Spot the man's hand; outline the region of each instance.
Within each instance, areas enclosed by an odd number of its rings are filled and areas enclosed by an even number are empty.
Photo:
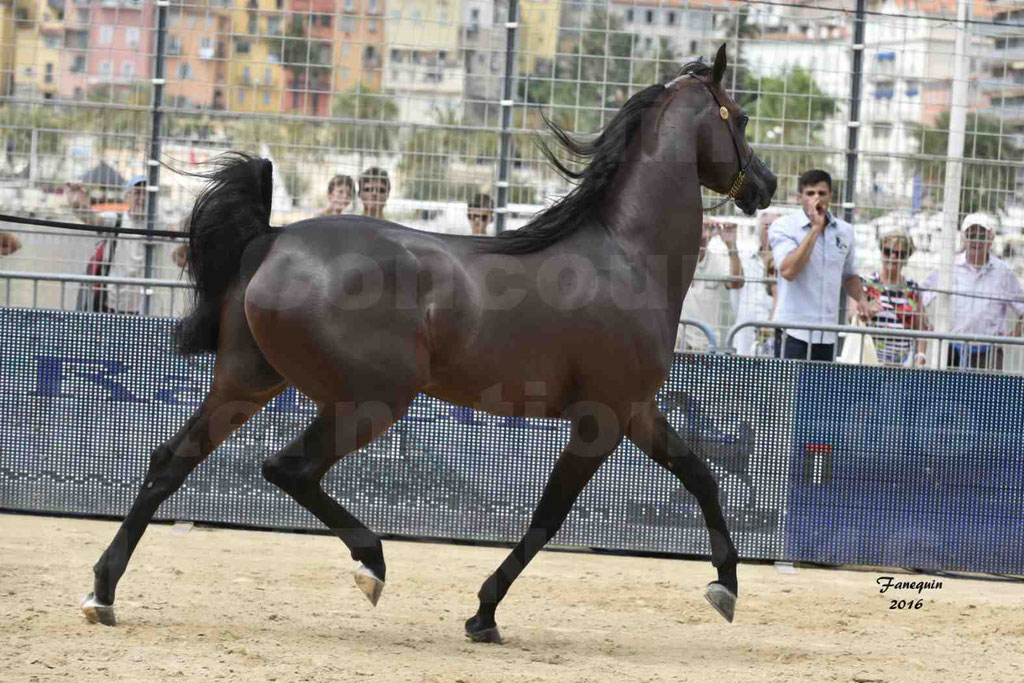
[[[820,199],[815,203],[811,217],[811,228],[817,230],[822,233],[827,225],[827,213],[824,202]]]
[[[171,257],[175,263],[179,268],[185,268],[187,264],[187,244],[181,244],[174,249],[171,255]]]
[[[874,305],[865,298],[855,300],[857,312],[865,323],[869,323],[873,319],[876,312],[881,309],[880,303],[876,306]]]
[[[736,251],[737,233],[737,225],[734,223],[720,223],[719,236],[729,249],[731,251]]]

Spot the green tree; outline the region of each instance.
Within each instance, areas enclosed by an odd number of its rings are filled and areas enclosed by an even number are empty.
[[[636,89],[669,79],[677,67],[674,63],[675,51],[670,42],[662,39],[656,59],[637,59],[636,36],[623,31],[622,20],[601,10],[594,10],[584,30],[562,28],[560,35],[560,53],[555,59],[538,64],[540,71],[519,78],[519,97],[527,102],[544,106],[551,119],[568,130],[598,131]]]
[[[1005,134],[999,118],[972,112],[967,115],[963,171],[960,194],[960,212],[1000,211],[1013,192],[1019,164],[1024,158],[1024,151]],[[946,110],[940,113],[933,127],[911,126],[910,131],[918,145],[918,151],[924,158],[916,162],[916,170],[928,191],[923,203],[930,208],[939,208],[943,204],[950,111]],[[994,161],[1014,163],[1010,164],[995,164]]]
[[[464,199],[473,187],[465,184],[455,186],[450,180],[450,169],[453,158],[462,147],[461,142],[463,131],[458,128],[458,115],[454,109],[435,110],[436,126],[416,126],[404,147],[398,169],[403,178],[403,196],[415,199],[437,201]]]
[[[360,88],[339,94],[333,99],[332,116],[336,118],[352,120],[352,122],[336,122],[331,124],[331,142],[335,149],[353,150],[361,153],[372,152],[390,152],[395,150],[398,128],[397,122],[399,111],[392,95],[364,85]]]
[[[823,122],[839,113],[839,103],[837,99],[826,94],[817,83],[811,71],[803,67],[789,66],[776,76],[757,76],[741,66],[737,73],[736,98],[752,119],[745,132],[751,145],[765,145],[770,147],[758,150],[759,156],[780,177],[780,183],[789,182],[792,186],[787,188],[781,184],[776,196],[784,197],[796,191],[796,177],[810,168],[824,168],[831,171],[835,179],[837,169],[829,168],[835,157],[822,150],[825,146]]]
[[[60,156],[62,152],[62,141],[69,124],[68,112],[51,105],[16,105],[4,103],[0,105],[0,129],[3,133],[4,143],[3,151],[7,158],[7,166],[13,166],[16,158],[28,159],[32,149],[32,142],[35,137],[37,155],[43,156]]]
[[[330,92],[331,60],[331,44],[329,40],[319,39],[312,35],[313,24],[318,14],[293,15],[281,37],[270,41],[270,51],[280,61],[283,68],[292,75],[292,89],[299,91]]]

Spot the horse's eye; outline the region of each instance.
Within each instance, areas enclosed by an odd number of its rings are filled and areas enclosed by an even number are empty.
[[[739,121],[741,128],[745,128],[749,122],[749,116],[745,115],[742,115],[739,120]]]

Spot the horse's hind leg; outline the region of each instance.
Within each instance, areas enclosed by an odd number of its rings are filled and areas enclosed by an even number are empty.
[[[718,580],[709,584],[705,597],[724,618],[732,623],[738,591],[737,574],[738,555],[731,539],[718,497],[718,485],[707,465],[674,430],[663,413],[652,404],[631,419],[627,433],[631,441],[654,461],[677,477],[688,491],[696,497],[707,525],[712,554],[712,563],[717,568]]]
[[[94,591],[84,599],[82,607],[89,621],[114,625],[113,605],[117,583],[123,574],[134,550],[159,506],[180,487],[191,471],[236,429],[279,392],[279,388],[261,395],[236,395],[224,394],[214,389],[182,429],[169,440],[153,449],[142,486],[115,537],[94,567]]]
[[[573,422],[571,441],[558,459],[550,475],[526,533],[494,573],[486,579],[478,593],[479,603],[478,612],[464,623],[467,637],[477,642],[502,643],[495,619],[496,608],[507,593],[512,584],[533,558],[558,532],[579,495],[603,463],[619,443],[623,435],[617,423],[597,425],[588,420]]]
[[[281,451],[264,461],[263,470],[265,478],[278,486],[314,515],[346,544],[353,559],[361,563],[355,574],[355,582],[375,607],[383,589],[386,570],[380,538],[323,490],[321,483],[324,476],[339,459],[367,444],[390,427],[406,411],[411,400],[409,396],[393,402],[374,401],[361,403],[350,402],[324,403],[320,412],[303,434]]]
[[[113,605],[117,583],[123,574],[133,552],[160,504],[178,489],[191,471],[233,432],[285,387],[284,381],[263,358],[253,341],[243,320],[237,319],[228,311],[223,320],[220,348],[217,356],[211,390],[199,408],[173,437],[153,450],[142,486],[116,535],[94,567],[94,591],[85,598],[81,606],[88,620],[111,625],[115,623]]]

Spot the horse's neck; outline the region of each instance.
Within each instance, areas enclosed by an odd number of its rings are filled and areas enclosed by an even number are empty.
[[[623,181],[609,198],[601,218],[622,251],[636,264],[648,264],[659,266],[648,271],[667,295],[669,309],[681,310],[683,298],[689,285],[697,258],[702,220],[702,208],[699,182],[696,177],[695,166],[675,167],[676,173],[670,172],[665,164],[635,164],[635,170],[624,169]]]

